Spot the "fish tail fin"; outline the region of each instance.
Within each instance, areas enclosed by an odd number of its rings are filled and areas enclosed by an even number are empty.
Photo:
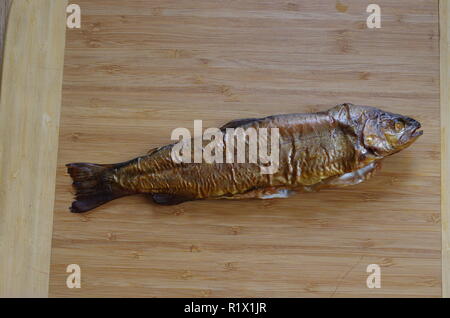
[[[68,172],[73,180],[73,187],[76,192],[75,195],[75,201],[73,201],[71,206],[70,211],[76,213],[86,212],[112,200],[131,194],[130,192],[124,189],[114,181],[113,170],[116,165],[110,164],[75,163],[71,163],[66,165]]]

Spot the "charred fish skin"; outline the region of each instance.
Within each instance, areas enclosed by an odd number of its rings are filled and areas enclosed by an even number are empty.
[[[381,160],[411,145],[422,134],[420,122],[408,117],[383,111],[374,107],[356,105],[345,103],[336,106],[327,111],[315,113],[277,115],[261,118],[234,120],[224,125],[221,129],[232,128],[279,128],[279,166],[274,174],[262,174],[259,165],[254,163],[177,163],[172,158],[171,153],[175,143],[152,150],[148,154],[123,163],[108,165],[101,165],[86,163],[73,163],[67,165],[76,193],[76,198],[71,207],[71,212],[85,212],[107,202],[123,196],[141,193],[150,194],[157,204],[177,204],[185,201],[203,199],[226,199],[269,198],[286,197],[295,190],[306,191],[317,191],[323,188],[330,188],[359,183],[371,177],[381,166]],[[223,143],[223,153],[227,153],[226,143]]]
[[[356,167],[354,143],[354,138],[345,133],[325,112],[318,114],[305,114],[272,116],[246,124],[243,128],[267,128],[276,127],[280,129],[280,164],[277,172],[272,175],[262,175],[258,165],[249,163],[245,164],[175,164],[171,157],[171,147],[164,148],[150,155],[140,158],[133,164],[120,169],[116,174],[119,184],[124,188],[138,193],[169,194],[197,199],[227,197],[248,192],[253,189],[285,186],[291,188],[314,184],[326,178],[352,171]]]

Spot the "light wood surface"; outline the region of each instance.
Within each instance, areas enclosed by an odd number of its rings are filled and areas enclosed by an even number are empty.
[[[0,107],[0,297],[46,297],[48,292],[52,223],[55,183],[55,171],[57,152],[65,33],[65,1],[41,0],[28,1],[24,0],[17,0],[12,3],[6,37]]]
[[[7,18],[11,1],[9,0],[4,0],[0,1],[0,61],[3,53],[3,49],[4,35],[5,34]]]
[[[146,1],[80,0],[82,23],[81,30],[68,30],[66,52],[51,266],[50,296],[153,296],[237,297],[241,296],[352,297],[362,296],[439,297],[441,293],[439,46],[438,1],[377,1],[382,10],[382,29],[366,29],[366,3],[361,1],[280,1],[247,0],[243,1]],[[367,183],[349,188],[295,196],[289,199],[268,201],[213,201],[191,202],[172,207],[155,206],[144,195],[115,200],[88,214],[70,214],[68,208],[72,199],[71,181],[63,164],[80,161],[104,163],[124,161],[170,141],[170,132],[177,127],[193,128],[193,119],[203,119],[205,127],[216,127],[232,119],[274,114],[323,110],[342,102],[371,105],[413,117],[422,122],[425,133],[414,146],[386,160],[382,172]],[[381,265],[382,289],[368,289],[366,267],[372,263]],[[77,263],[81,268],[81,289],[66,288],[66,266]]]
[[[7,18],[11,1],[9,0],[1,0],[0,3],[0,75],[1,73],[2,66],[3,50],[4,38],[5,34]],[[0,82],[1,84],[1,80],[0,78]]]
[[[441,73],[440,77],[441,115],[441,187],[442,235],[442,283],[443,297],[450,297],[450,234],[449,229],[450,203],[448,193],[450,182],[450,170],[448,166],[450,157],[450,109],[449,92],[450,88],[449,83],[449,69],[450,49],[449,27],[450,7],[447,0],[442,0],[439,2],[440,8],[440,66]]]

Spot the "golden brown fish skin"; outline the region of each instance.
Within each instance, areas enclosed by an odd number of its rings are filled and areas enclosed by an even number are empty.
[[[123,196],[141,193],[151,194],[154,201],[160,204],[175,204],[189,200],[212,198],[228,198],[233,199],[282,197],[291,190],[316,191],[322,188],[339,187],[359,183],[369,178],[380,168],[382,159],[410,146],[422,133],[419,129],[420,123],[411,118],[383,111],[373,107],[352,105],[347,103],[339,105],[325,112],[269,116],[265,118],[236,120],[226,124],[223,128],[278,128],[280,137],[279,160],[278,170],[272,174],[262,174],[259,164],[251,163],[175,163],[171,155],[173,144],[154,149],[147,154],[125,163],[107,165],[86,163],[72,163],[67,165],[69,173],[74,181],[73,185],[76,190],[76,198],[71,207],[72,212],[85,212],[107,202]],[[222,152],[227,153],[225,141]],[[204,145],[210,141],[203,141]]]
[[[117,181],[123,188],[138,193],[159,193],[179,195],[195,199],[226,196],[245,193],[255,188],[286,187],[292,189],[315,184],[325,179],[356,170],[371,161],[361,155],[361,151],[357,147],[357,137],[346,131],[342,127],[327,111],[313,114],[297,114],[273,116],[243,126],[243,128],[279,128],[280,138],[280,164],[277,172],[272,175],[262,175],[258,165],[248,163],[244,164],[192,163],[183,164],[175,163],[171,157],[172,146],[164,147],[148,155],[138,158],[128,165],[117,170],[114,176]]]

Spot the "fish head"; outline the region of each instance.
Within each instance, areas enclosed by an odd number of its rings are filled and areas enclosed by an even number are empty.
[[[416,141],[423,133],[419,122],[411,118],[401,115],[383,111],[372,107],[364,116],[365,120],[362,124],[364,125],[362,132],[363,143],[366,149],[378,156],[388,156],[398,152],[406,148]]]

